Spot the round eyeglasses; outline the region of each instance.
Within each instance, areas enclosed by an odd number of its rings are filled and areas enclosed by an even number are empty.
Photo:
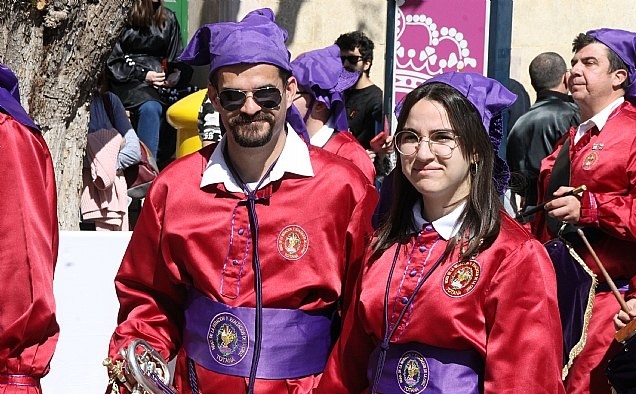
[[[218,96],[221,106],[228,111],[233,111],[242,108],[248,97],[248,93],[250,93],[253,100],[262,108],[271,109],[277,108],[280,104],[282,99],[282,95],[279,89],[275,87],[263,87],[251,91],[247,91],[235,89],[226,89],[218,93]]]
[[[453,150],[457,147],[456,136],[452,130],[441,130],[433,132],[429,135],[428,139],[421,137],[415,132],[408,130],[403,130],[396,133],[394,139],[395,147],[398,152],[405,156],[411,156],[417,154],[422,142],[426,142],[431,152],[436,156],[443,158],[449,158],[452,154]]]

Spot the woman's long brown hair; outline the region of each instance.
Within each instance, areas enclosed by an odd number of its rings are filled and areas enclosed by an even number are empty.
[[[502,205],[497,193],[493,178],[495,154],[478,112],[466,98],[451,86],[441,83],[431,83],[421,85],[406,96],[398,118],[397,131],[402,130],[412,108],[418,102],[424,99],[440,103],[446,110],[452,128],[459,137],[457,141],[463,156],[471,162],[478,160],[477,171],[471,171],[470,190],[465,207],[460,216],[462,224],[459,230],[449,243],[447,249],[448,254],[459,244],[461,258],[469,258],[477,254],[481,248],[489,246],[498,235],[500,227],[500,212]],[[415,226],[411,209],[417,201],[421,201],[422,196],[402,173],[401,161],[399,155],[393,177],[391,207],[387,216],[378,230],[376,239],[373,245],[374,253],[382,252],[397,242],[405,243],[414,232],[420,231]]]
[[[166,20],[165,10],[163,4],[163,0],[159,0],[157,8],[154,6],[152,0],[134,0],[129,12],[128,19],[128,25],[135,27],[148,27],[152,25],[163,27]]]

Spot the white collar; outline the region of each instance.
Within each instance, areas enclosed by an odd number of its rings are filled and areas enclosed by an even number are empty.
[[[623,96],[621,96],[607,106],[598,113],[591,118],[584,122],[580,124],[575,135],[574,140],[575,145],[585,133],[596,125],[599,131],[603,128],[612,112],[617,108],[625,101]]]
[[[453,237],[458,231],[462,223],[459,221],[459,217],[463,210],[466,204],[465,202],[458,205],[456,208],[446,215],[430,223],[438,234],[447,241]],[[422,203],[418,200],[414,205],[412,210],[415,224],[418,230],[422,229],[424,225],[429,223],[426,219],[423,218],[422,209]]]
[[[314,174],[310,159],[308,148],[306,144],[289,124],[287,130],[288,130],[284,147],[274,167],[269,175],[261,184],[261,188],[272,182],[276,181],[282,178],[285,172],[293,173],[302,176],[313,177]],[[219,183],[223,183],[226,189],[231,192],[243,192],[243,190],[231,174],[228,167],[223,154],[223,150],[226,145],[226,141],[227,135],[223,137],[213,152],[204,170],[200,186],[202,188],[208,185]],[[255,184],[248,185],[254,187]]]
[[[330,126],[328,124],[324,124],[311,138],[310,136],[310,141],[311,145],[323,148],[329,140],[333,134],[335,130]]]

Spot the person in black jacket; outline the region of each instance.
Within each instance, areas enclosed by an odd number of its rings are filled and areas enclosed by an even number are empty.
[[[536,101],[525,114],[518,119],[511,130],[508,137],[506,157],[510,170],[513,175],[510,188],[519,198],[518,212],[536,206],[537,200],[537,182],[541,161],[552,152],[554,144],[573,126],[577,126],[580,121],[579,109],[568,94],[567,70],[565,61],[559,54],[552,52],[544,52],[535,57],[530,64],[529,71],[532,86],[537,93]]]
[[[157,158],[160,128],[165,106],[169,104],[162,96],[162,91],[168,91],[180,84],[189,82],[192,71],[188,65],[178,62],[177,58],[183,50],[180,28],[175,13],[163,6],[163,0],[134,0],[127,19],[126,25],[107,60],[107,73],[111,91],[117,95],[130,113],[138,136]]]

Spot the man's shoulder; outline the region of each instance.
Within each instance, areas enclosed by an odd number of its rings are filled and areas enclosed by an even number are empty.
[[[310,158],[315,174],[316,179],[332,178],[340,181],[347,180],[347,182],[356,182],[360,181],[361,184],[367,184],[366,178],[360,169],[352,161],[337,154],[328,151],[322,148],[310,146]]]
[[[538,98],[536,102],[529,108],[528,112],[535,111],[540,111],[551,110],[554,108],[559,108],[567,110],[578,111],[578,105],[574,102],[570,96],[563,94],[556,94],[549,94],[545,96]]]
[[[332,136],[330,140],[340,144],[350,143],[354,143],[358,145],[361,149],[365,149],[362,146],[351,132],[344,130],[346,131],[341,131],[335,132]]]
[[[625,101],[623,105],[619,109],[615,117],[614,118],[618,121],[623,121],[625,120],[632,121],[636,120],[636,105],[629,101]],[[609,122],[613,118],[610,114]]]
[[[360,89],[351,89],[347,92],[352,96],[363,96],[367,97],[372,96],[382,96],[383,93],[381,88],[374,84],[372,84]]]
[[[529,110],[518,118],[511,130],[527,128],[529,126],[537,122],[548,125],[550,119],[556,122],[562,121],[566,117],[578,116],[579,112],[578,106],[575,102],[555,97],[550,97],[538,101],[529,108]]]
[[[159,175],[161,177],[181,177],[185,173],[193,173],[201,176],[206,167],[209,160],[217,144],[211,144],[196,151],[178,158],[172,162],[162,170]]]

